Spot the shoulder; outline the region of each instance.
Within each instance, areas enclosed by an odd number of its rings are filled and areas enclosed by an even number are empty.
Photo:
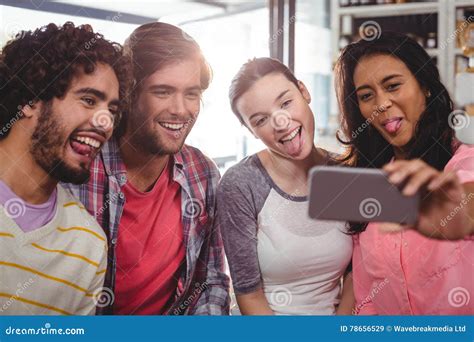
[[[218,169],[214,161],[204,154],[202,151],[195,147],[187,145],[183,145],[182,149],[177,153],[175,155],[175,162],[182,163],[185,168],[192,168],[199,173],[210,173],[214,174],[219,173]]]
[[[474,146],[470,145],[460,144],[454,152],[453,156],[445,166],[445,170],[450,171],[455,171],[460,178],[462,183],[470,182],[474,182]]]
[[[268,184],[268,182],[261,169],[262,167],[256,154],[254,154],[245,158],[238,163],[227,170],[223,176],[219,184],[218,191],[247,193],[251,193]]]
[[[88,213],[86,209],[79,199],[74,196],[69,190],[58,184],[57,188],[58,194],[58,202],[57,204],[59,208],[65,210],[66,218],[65,218],[69,225],[84,228],[91,231],[98,237],[105,242],[106,240],[106,236],[103,230],[94,217]]]

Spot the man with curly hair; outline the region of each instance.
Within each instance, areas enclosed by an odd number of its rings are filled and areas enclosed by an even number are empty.
[[[184,143],[199,114],[202,92],[209,87],[211,71],[198,44],[178,27],[160,22],[141,25],[131,35],[125,45],[125,55],[132,62],[134,88],[131,93],[127,113],[114,136],[104,147],[92,167],[92,176],[87,184],[74,186],[74,192],[107,232],[109,239],[109,265],[105,286],[115,295],[104,313],[147,315],[221,315],[229,313],[229,279],[225,272],[224,253],[220,232],[214,228],[215,212],[215,193],[219,175],[216,165],[199,150]]]
[[[127,62],[123,59],[120,45],[109,42],[87,25],[76,27],[69,22],[60,27],[51,24],[33,31],[23,32],[6,44],[0,56],[0,299],[0,315],[70,315],[95,314],[98,295],[102,289],[107,262],[107,240],[103,231],[78,200],[63,188],[58,182],[82,183],[89,178],[90,166],[102,146],[112,134],[114,123],[120,112],[122,98],[126,91]]]

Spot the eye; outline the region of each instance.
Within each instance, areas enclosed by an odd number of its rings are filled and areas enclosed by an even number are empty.
[[[363,101],[367,101],[370,98],[371,94],[372,93],[364,93],[366,94],[362,94],[359,96],[359,100]]]
[[[284,102],[283,102],[281,106],[282,109],[286,108],[291,104],[292,100],[288,100]]]
[[[87,104],[89,106],[94,106],[96,103],[95,99],[94,99],[90,97],[82,97],[81,100]]]
[[[264,124],[267,119],[267,117],[262,117],[260,118],[255,122],[255,126],[259,127],[260,126]]]
[[[191,92],[186,95],[186,96],[191,99],[200,99],[201,95],[201,93],[199,92]]]
[[[154,91],[153,94],[158,96],[159,97],[165,97],[170,95],[170,91],[166,90],[160,90],[158,91]]]
[[[391,91],[396,90],[400,87],[401,84],[399,83],[394,83],[396,84],[391,84],[387,86],[387,90]]]

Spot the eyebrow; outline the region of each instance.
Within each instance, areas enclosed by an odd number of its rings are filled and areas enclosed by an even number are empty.
[[[391,74],[393,75],[389,75],[383,78],[381,83],[383,84],[389,80],[394,78],[404,76],[400,74]],[[370,88],[370,86],[368,85],[363,85],[355,89],[356,92],[363,89]]]
[[[156,85],[151,85],[148,89],[149,91],[160,90],[169,90],[174,91],[177,89],[174,87],[169,85],[163,84],[154,84]],[[196,86],[192,86],[185,89],[186,91],[190,91],[195,90],[202,91],[202,90],[201,86],[197,85]]]
[[[290,90],[288,89],[282,92],[275,98],[274,103],[278,102],[281,98],[285,96]],[[251,121],[253,117],[264,114],[265,113],[260,112],[256,112],[249,117],[249,121]]]
[[[77,95],[84,94],[88,94],[93,95],[102,101],[106,101],[107,97],[105,93],[97,89],[93,88],[82,88],[74,92]],[[121,102],[117,99],[113,99],[109,102],[109,106],[110,105],[118,106]]]

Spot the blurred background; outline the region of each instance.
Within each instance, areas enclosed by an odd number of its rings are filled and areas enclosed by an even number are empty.
[[[312,97],[312,106],[317,128],[315,140],[318,145],[336,152],[342,148],[334,137],[340,122],[333,86],[332,69],[341,48],[353,41],[358,40],[362,34],[376,34],[381,30],[399,31],[411,35],[426,49],[438,65],[442,79],[455,99],[460,90],[474,101],[474,82],[455,82],[463,74],[461,80],[472,79],[474,69],[468,67],[469,56],[474,57],[474,46],[464,43],[460,38],[471,28],[471,44],[474,45],[474,0],[447,0],[425,1],[389,0],[207,0],[101,1],[55,1],[33,0],[18,1],[0,0],[0,47],[22,30],[31,30],[52,22],[60,25],[69,20],[77,24],[90,24],[108,39],[122,44],[134,29],[143,23],[161,21],[179,26],[194,38],[199,43],[214,71],[214,78],[209,89],[205,92],[200,116],[186,143],[197,147],[216,161],[222,172],[244,157],[263,149],[263,144],[252,136],[238,121],[232,113],[228,101],[228,87],[232,78],[243,63],[254,57],[270,56],[279,59],[289,66],[310,90]]]

